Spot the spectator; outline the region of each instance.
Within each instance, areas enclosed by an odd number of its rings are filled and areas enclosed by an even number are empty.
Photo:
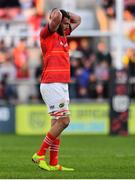
[[[33,38],[33,42],[35,46],[39,45],[37,44],[38,40],[38,34],[37,36],[38,33],[40,28],[46,24],[46,19],[44,14],[38,14],[36,11],[33,15],[28,18],[28,24],[30,25],[33,35],[34,33]]]
[[[93,71],[89,76],[89,80],[88,89],[89,94],[88,92],[89,96],[89,98],[95,99],[96,97],[96,86],[97,82],[96,81],[96,77]]]
[[[80,60],[79,58],[71,58],[71,76],[72,82],[76,77],[76,73],[77,69],[79,69],[81,65]]]
[[[133,21],[134,19],[134,18],[132,14],[128,8],[125,8],[123,16],[124,16],[124,20],[127,21]]]
[[[109,67],[106,61],[102,61],[102,62],[96,65],[95,70],[96,79],[99,81],[108,81],[109,79]]]
[[[135,16],[135,1],[133,0],[124,0],[125,10],[129,12],[129,14],[130,12],[132,16]]]
[[[2,38],[2,40],[0,40],[0,52],[4,52],[4,53],[8,51],[8,49],[5,44],[5,42]]]
[[[88,98],[88,92],[87,88],[86,88],[82,86],[83,87],[79,87],[78,92],[78,98],[82,98],[80,99],[84,98],[86,98],[84,99]]]
[[[100,95],[98,90],[98,89],[102,89],[102,93],[103,93],[102,96],[105,98],[109,97],[108,96],[108,89],[109,85],[108,87],[109,77],[109,67],[106,61],[102,61],[101,63],[96,65],[95,70],[95,75],[97,80],[97,84],[98,82],[100,86],[97,85],[97,94],[98,96],[99,94],[101,98],[101,91],[100,93]],[[101,87],[102,85],[102,88]]]
[[[27,62],[25,63],[23,63],[22,67],[18,68],[16,78],[18,80],[20,80],[16,82],[18,83],[17,86],[18,102],[20,103],[24,103],[28,102],[32,92],[33,92],[33,89],[30,90],[29,87],[30,89],[30,85],[27,84],[28,79],[29,81],[30,75],[29,70]]]
[[[135,50],[131,48],[128,48],[126,51],[126,53],[123,58],[124,67],[128,70],[129,74],[129,76],[134,78],[135,76]],[[130,96],[133,98],[135,98],[135,84],[133,84],[135,83],[131,84],[131,89]]]
[[[102,5],[105,10],[106,14],[109,18],[114,18],[115,16],[115,0],[103,0]]]
[[[46,25],[44,24],[46,24],[45,15],[35,13],[35,14],[31,16],[28,20],[28,22],[31,26],[33,30],[33,32],[38,32],[42,24]]]
[[[19,79],[26,79],[30,77],[28,65],[29,64],[25,63],[22,65],[23,66],[19,68],[17,72],[16,78]]]
[[[111,55],[107,50],[104,42],[99,42],[97,46],[96,59],[97,57],[97,63],[101,63],[102,61],[106,61],[109,66],[109,68],[112,64],[112,59]]]
[[[19,0],[0,0],[0,18],[6,19],[11,20],[9,19],[14,19],[20,12],[20,5]]]
[[[20,79],[25,78],[29,78],[30,73],[29,75],[28,60],[29,56],[28,55],[28,51],[26,47],[26,43],[25,39],[21,39],[21,40],[16,48],[13,50],[14,62],[15,65],[17,70],[17,75],[16,77]]]
[[[71,84],[70,82],[69,87],[70,95],[71,99],[77,98],[77,77],[76,79],[77,70],[80,69],[80,58],[73,58],[72,56],[71,61]]]
[[[86,58],[86,59],[90,57],[91,54],[93,54],[93,50],[89,41],[87,38],[82,38],[80,42],[80,46],[79,49],[83,54],[84,58]]]
[[[104,92],[103,94],[104,89],[104,85],[103,87],[102,83],[97,83],[96,88],[96,96],[97,100],[100,100],[98,101],[103,100],[103,96]]]
[[[4,52],[0,51],[0,63],[2,63],[6,60],[5,59],[6,54]]]
[[[35,22],[33,22],[35,19],[37,25],[40,20],[40,18],[44,16],[44,0],[26,0],[28,1],[24,0],[19,0],[21,7],[22,10],[24,15],[28,21],[32,21],[33,24]],[[32,20],[31,18],[32,16]]]
[[[26,63],[28,60],[28,52],[26,47],[26,43],[25,39],[21,39],[16,48],[14,48],[13,53],[14,58],[14,62],[18,70],[20,68],[25,64],[26,64]]]
[[[131,77],[135,77],[135,50],[131,48],[128,48],[126,51],[126,53],[123,58],[124,67],[129,70],[129,74]]]
[[[9,51],[6,55],[5,53],[5,61],[1,64],[0,69],[0,78],[6,75],[8,79],[9,82],[14,81],[16,76],[16,69],[14,65],[13,64],[12,56]]]
[[[89,77],[92,70],[91,67],[91,62],[88,60],[87,59],[84,63],[84,67],[82,69],[81,67],[79,71],[77,71],[77,79],[78,95],[80,97],[86,97],[84,98],[88,97],[88,92],[87,90],[89,82]]]
[[[16,69],[12,62],[12,58],[9,52],[8,54],[7,52],[5,60],[1,65],[0,68],[0,74],[1,88],[1,92],[5,98],[7,100],[12,101],[10,100],[15,100],[17,98],[16,87],[13,83],[15,82],[16,76]]]

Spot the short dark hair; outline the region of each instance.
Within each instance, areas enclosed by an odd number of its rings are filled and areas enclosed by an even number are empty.
[[[65,17],[69,19],[70,19],[70,16],[68,12],[62,9],[60,9],[60,11],[62,14],[62,19]]]

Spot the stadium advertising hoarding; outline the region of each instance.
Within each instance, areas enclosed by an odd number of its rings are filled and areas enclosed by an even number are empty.
[[[64,133],[66,134],[75,133],[81,133],[102,134],[108,134],[109,132],[109,123],[108,108],[109,108],[107,103],[83,103],[79,104],[72,104],[70,105],[71,117],[71,122],[68,128],[66,129]],[[16,107],[16,133],[19,134],[43,134],[47,132],[50,126],[50,122],[49,120],[50,118],[47,113],[47,108],[43,105],[20,105]]]
[[[17,135],[18,134],[25,135],[38,135],[43,134],[48,131],[49,127],[50,127],[49,118],[47,111],[47,110],[44,105],[20,105],[16,106],[16,123],[15,127]]]
[[[135,103],[131,103],[130,108],[129,114],[128,127],[128,132],[130,135],[135,134]]]
[[[109,107],[107,103],[81,103],[79,104],[72,104],[70,105],[71,115],[71,123],[67,129],[66,130],[67,133],[82,133],[99,134],[108,134],[109,132],[109,126],[110,126],[109,121],[109,117],[108,115],[109,109],[108,109]]]
[[[15,121],[14,112],[14,107],[12,106],[0,106],[0,133],[13,133],[15,132],[14,123],[15,125],[14,119]]]

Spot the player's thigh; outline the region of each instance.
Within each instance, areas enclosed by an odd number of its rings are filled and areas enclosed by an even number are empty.
[[[40,86],[40,90],[42,97],[48,108],[48,112],[50,113],[55,111],[59,111],[64,109],[68,109],[69,99],[68,89],[68,85],[67,84],[59,83],[48,83],[46,84],[41,84]]]

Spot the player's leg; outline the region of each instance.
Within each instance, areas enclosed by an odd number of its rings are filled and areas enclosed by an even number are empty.
[[[55,123],[51,128],[49,132],[47,134],[38,152],[34,154],[33,158],[32,158],[34,162],[38,162],[39,163],[39,167],[44,169],[47,170],[54,170],[52,171],[61,170],[65,170],[69,171],[70,170],[74,170],[70,168],[61,167],[63,166],[58,165],[58,153],[60,141],[58,137],[59,137],[62,131],[68,126],[69,122],[70,122],[69,117],[63,116],[61,116]],[[50,161],[51,163],[49,167],[48,166],[44,159],[48,148],[49,148],[50,145],[51,153],[51,157],[52,159]],[[49,168],[50,166],[50,169]]]
[[[48,170],[47,163],[44,161],[46,153],[49,147],[61,133],[68,125],[69,123],[69,118],[67,118],[66,119],[65,114],[67,114],[67,110],[62,109],[62,111],[59,106],[59,97],[57,97],[57,91],[54,87],[50,87],[43,86],[43,91],[45,90],[45,94],[49,95],[47,96],[44,96],[44,93],[42,93],[41,93],[43,98],[48,106],[49,112],[49,113],[57,119],[58,119],[54,125],[52,126],[50,130],[47,134],[38,152],[33,155],[32,160],[35,162],[39,163],[39,166],[44,169]],[[55,105],[53,105],[54,102],[52,101],[54,98],[55,96],[56,98],[55,102],[57,102],[58,102],[58,104],[56,103],[56,107],[55,111],[51,112],[51,107]],[[50,94],[50,99],[48,99],[49,96]],[[59,90],[61,90],[60,88]],[[52,91],[54,92],[51,92]],[[61,92],[62,94],[62,91]],[[50,100],[51,98],[51,101]],[[44,88],[45,87],[45,89]]]
[[[60,139],[60,135],[59,135],[50,147],[50,165],[54,166],[58,164],[58,158],[60,146],[61,141]],[[61,85],[61,86],[64,91],[62,91],[62,93],[65,99],[65,103],[66,101],[65,106],[66,110],[68,110],[69,99],[68,86],[66,85]],[[51,122],[52,130],[56,128],[58,127],[53,125],[55,125],[55,123],[58,123],[58,113],[55,113],[54,116],[53,115],[53,113],[51,114],[53,117],[52,118]],[[69,111],[65,111],[67,115],[69,115],[69,113],[67,113]],[[66,123],[69,123],[69,119],[68,122]],[[61,104],[60,101],[59,104]],[[60,121],[62,121],[61,118]],[[60,106],[59,109],[60,111]]]
[[[58,164],[58,157],[60,145],[60,135],[58,136],[57,137],[50,147],[50,165],[51,165],[53,166]],[[63,126],[67,127],[61,123],[66,120],[67,121],[66,117],[62,117],[64,118],[54,119],[52,119],[52,125],[51,132],[53,135],[57,135],[55,134],[58,133],[58,129],[62,128],[61,127],[61,125],[63,129]]]
[[[60,135],[59,135],[50,147],[50,171],[71,171],[75,170],[73,168],[69,168],[62,166],[58,163],[58,157],[60,142]],[[51,130],[52,134],[55,133],[59,132],[58,131],[58,129],[62,129],[63,125],[65,130],[66,126],[67,127],[70,121],[69,115],[66,116],[60,117],[58,117],[60,118],[54,121],[56,122],[53,122]]]
[[[65,111],[63,108],[62,110],[51,114],[53,116],[52,123],[52,133],[56,133],[58,128],[62,127],[60,126],[65,126],[65,128],[67,127],[70,122],[69,111],[68,109],[69,99],[68,86],[66,85],[61,85],[64,87],[61,87],[65,90],[63,92],[65,99]],[[63,170],[68,171],[72,171],[75,169],[71,168],[67,168],[60,165],[59,164],[58,159],[60,144],[60,135],[59,135],[50,147],[50,170],[54,171]]]
[[[50,147],[49,151],[50,149],[50,160],[49,164],[54,166],[55,165],[59,164],[58,163],[58,158],[60,146],[61,141],[60,136],[57,136],[57,137],[53,143]],[[56,119],[52,119],[51,122],[51,127],[58,121]]]
[[[68,126],[69,122],[69,118],[65,117],[62,117],[57,120],[57,121],[51,128],[47,134],[44,140],[43,141],[43,142],[38,152],[37,151],[37,155],[41,156],[46,155],[47,149],[48,151],[49,145],[50,147],[59,135],[60,137],[61,132]]]

